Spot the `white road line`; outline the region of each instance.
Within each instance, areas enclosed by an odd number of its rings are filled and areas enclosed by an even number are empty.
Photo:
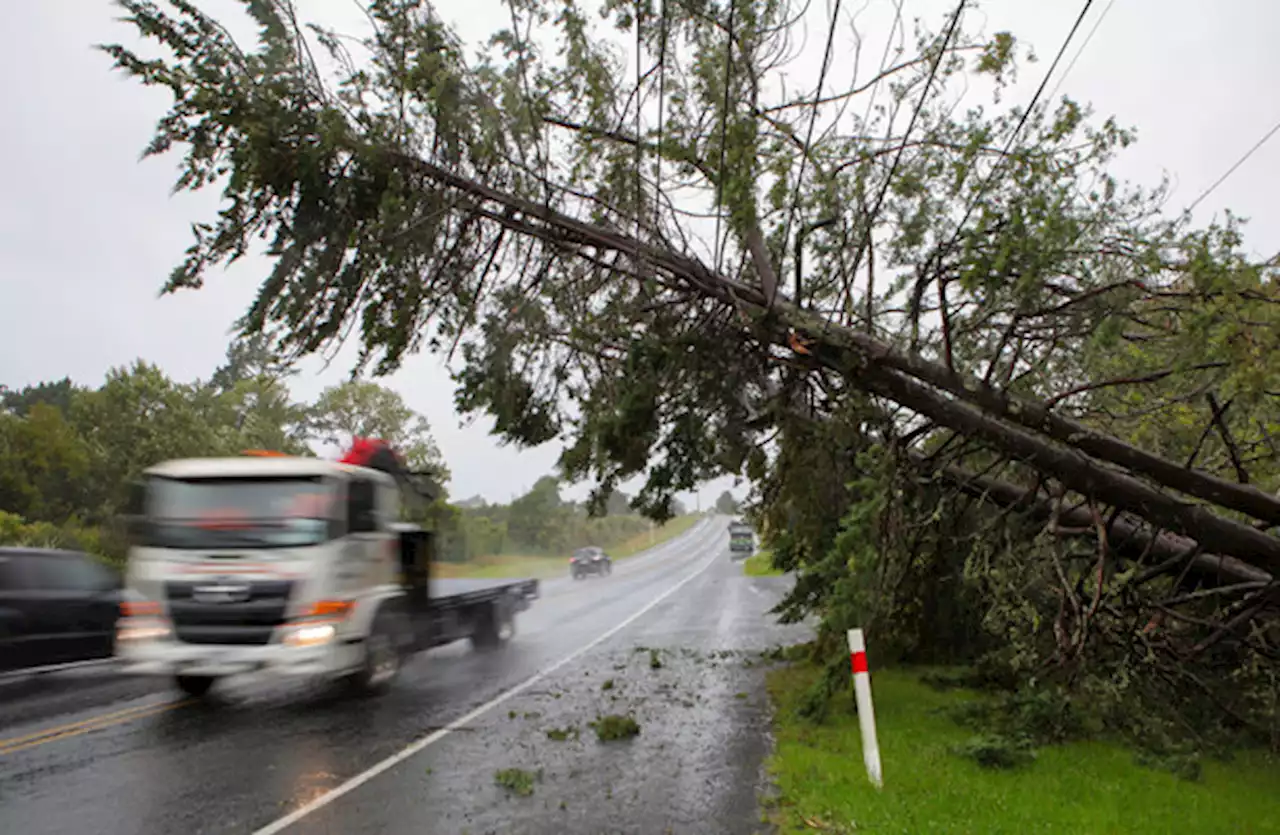
[[[274,835],[314,812],[330,804],[398,764],[499,706],[618,633],[646,614],[719,561],[721,555],[718,550],[695,570],[621,622],[580,648],[440,729],[415,741],[399,752],[385,759],[289,814],[257,830],[252,835]]]
[[[73,670],[103,668],[115,666],[116,658],[103,658],[26,668],[0,674],[0,684],[12,681],[25,679],[29,677]]]

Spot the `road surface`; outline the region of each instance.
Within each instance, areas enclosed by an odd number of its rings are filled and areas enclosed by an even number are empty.
[[[319,683],[269,681],[250,677],[227,683],[207,705],[178,697],[159,682],[123,678],[101,669],[67,672],[0,686],[0,832],[144,835],[151,833],[529,833],[751,833],[760,828],[756,799],[768,743],[761,651],[806,637],[804,627],[780,627],[766,612],[786,590],[785,578],[749,578],[727,555],[726,519],[714,518],[647,554],[617,563],[612,577],[544,581],[542,598],[518,618],[519,635],[499,653],[477,654],[462,642],[419,655],[406,666],[390,694],[357,701]],[[630,740],[601,742],[588,723],[606,714],[632,715],[641,732]],[[495,779],[502,770],[512,770],[505,786]]]

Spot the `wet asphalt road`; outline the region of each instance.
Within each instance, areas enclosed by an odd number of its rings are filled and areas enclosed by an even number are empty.
[[[767,749],[767,709],[759,651],[807,637],[804,627],[780,627],[766,612],[788,588],[786,578],[748,578],[727,554],[726,519],[715,518],[648,554],[618,563],[611,577],[544,581],[542,598],[518,618],[519,635],[499,653],[476,654],[463,642],[422,654],[410,662],[388,695],[354,701],[317,682],[230,681],[208,705],[181,700],[162,682],[123,678],[101,670],[62,673],[0,686],[0,832],[24,833],[296,833],[751,833],[760,828],[756,799]],[[634,716],[641,734],[630,740],[601,743],[587,723],[610,713]],[[495,771],[520,768],[531,779],[532,795],[522,796],[496,784]]]

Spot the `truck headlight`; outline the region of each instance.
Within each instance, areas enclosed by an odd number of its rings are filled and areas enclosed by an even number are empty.
[[[170,637],[172,630],[168,622],[160,618],[123,618],[118,623],[116,633],[116,643],[134,643],[148,641],[162,640]]]
[[[299,647],[309,647],[323,645],[332,641],[337,633],[335,627],[332,623],[324,622],[314,622],[298,624],[289,629],[284,638],[284,643],[290,646]]]

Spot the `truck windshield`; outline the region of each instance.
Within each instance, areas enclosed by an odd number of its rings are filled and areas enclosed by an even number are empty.
[[[150,479],[147,500],[150,544],[156,547],[183,548],[252,548],[297,547],[318,544],[330,537],[337,511],[335,486],[318,477],[173,479],[157,477]]]

